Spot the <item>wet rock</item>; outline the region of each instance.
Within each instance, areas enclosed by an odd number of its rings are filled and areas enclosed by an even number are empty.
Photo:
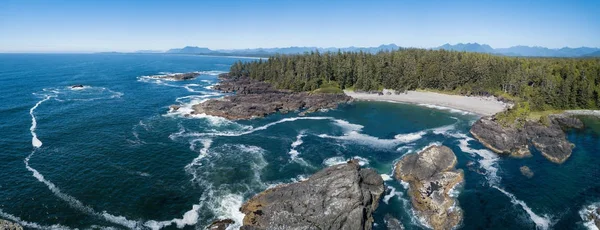
[[[210,230],[226,230],[228,226],[229,226],[235,223],[235,221],[231,219],[222,219],[224,220],[219,220],[215,221],[208,226],[207,229]]]
[[[255,196],[242,205],[240,211],[245,214],[242,229],[371,229],[373,224],[372,214],[376,209],[384,190],[383,180],[377,172],[371,169],[361,169],[357,161],[351,161],[345,164],[337,165],[326,168],[313,175],[307,180],[301,182],[281,185],[266,190]]]
[[[578,119],[571,116],[561,115],[551,115],[549,118],[549,124],[543,124],[538,121],[527,121],[522,128],[509,127],[505,127],[496,122],[492,117],[483,117],[473,124],[470,131],[473,136],[485,146],[496,153],[504,154],[508,154],[515,157],[521,157],[531,155],[527,145],[530,143],[545,157],[549,160],[555,163],[562,163],[568,159],[572,152],[572,144],[566,138],[563,128],[582,128],[583,124]]]
[[[570,156],[572,152],[572,146],[570,142],[566,139],[566,135],[563,131],[558,125],[552,124],[549,126],[544,125],[537,122],[527,122],[525,125],[525,131],[528,138],[537,150],[539,150],[541,154],[549,160],[555,163],[562,163],[567,160]]]
[[[21,225],[4,220],[0,219],[0,229],[3,230],[23,230],[23,227]]]
[[[213,88],[225,92],[234,92],[237,94],[218,99],[212,99],[202,103],[193,106],[195,114],[204,114],[223,117],[233,120],[261,117],[277,112],[286,113],[293,111],[305,110],[302,113],[309,113],[324,109],[336,108],[338,104],[348,102],[352,100],[350,97],[344,94],[314,94],[303,92],[298,93],[274,89],[270,84],[263,82],[256,81],[246,77],[234,78],[229,78],[221,76],[222,82]]]
[[[462,211],[458,206],[458,201],[454,198],[449,196],[449,192],[458,184],[463,182],[464,178],[462,170],[456,170],[455,166],[458,160],[452,150],[445,146],[432,146],[419,153],[404,156],[396,165],[395,170],[395,178],[409,183],[409,193],[413,207],[419,215],[425,219],[430,227],[434,229],[451,229],[458,225],[462,220]]]
[[[521,171],[522,175],[526,176],[527,178],[531,178],[535,175],[534,174],[528,166],[521,166],[520,169],[520,173]]]
[[[491,117],[483,117],[475,122],[470,129],[471,134],[481,143],[489,149],[500,154],[504,154],[519,158],[522,157],[530,156],[531,154],[528,148],[526,134],[517,129],[512,127],[504,127],[498,123]]]
[[[170,107],[169,105],[169,110],[172,112],[179,110],[181,106],[179,105],[171,105]]]
[[[188,73],[181,73],[171,74],[161,75],[149,76],[152,78],[156,78],[173,80],[178,81],[190,80],[194,79],[201,74],[197,72],[190,72]]]
[[[80,84],[76,84],[78,85],[72,85],[71,88],[73,89],[77,89],[84,88],[84,86]]]
[[[388,230],[404,230],[404,227],[400,221],[392,216],[388,214],[387,213],[384,217],[384,221]]]

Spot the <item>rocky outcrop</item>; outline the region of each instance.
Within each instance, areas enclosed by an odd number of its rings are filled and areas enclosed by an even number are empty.
[[[521,174],[528,178],[532,178],[534,175],[533,171],[531,171],[531,169],[527,166],[522,166],[518,169],[520,169]]]
[[[237,94],[218,99],[212,99],[202,103],[193,106],[193,114],[204,114],[223,117],[234,120],[261,117],[277,112],[286,113],[294,111],[305,110],[301,115],[305,113],[314,112],[320,109],[329,109],[336,108],[338,104],[351,101],[350,97],[344,94],[314,94],[303,92],[299,92],[301,93],[278,90],[274,88],[268,83],[256,81],[246,77],[230,78],[221,76],[222,82],[213,88],[225,92],[234,92]]]
[[[201,74],[197,72],[190,72],[188,73],[179,73],[162,75],[149,76],[152,78],[166,79],[178,81],[190,80],[194,79]]]
[[[231,219],[225,219],[221,220],[218,220],[211,223],[206,229],[209,230],[225,230],[231,225],[235,223],[236,222]]]
[[[483,117],[475,122],[470,129],[471,134],[485,146],[496,153],[510,155],[514,157],[523,157],[531,155],[527,144],[527,139],[524,133],[517,129],[512,127],[504,127],[498,123],[491,117]]]
[[[240,211],[245,214],[242,229],[371,229],[373,222],[372,214],[378,206],[380,198],[384,191],[383,180],[377,172],[371,169],[361,169],[357,161],[351,161],[345,164],[332,166],[318,172],[305,181],[295,183],[280,185],[262,192],[252,198],[242,205]]]
[[[572,152],[572,144],[566,140],[566,136],[563,129],[570,128],[582,128],[583,124],[576,117],[562,115],[552,115],[548,117],[549,121],[547,125],[539,122],[527,121],[521,128],[511,127],[505,127],[500,124],[492,117],[483,117],[473,124],[470,131],[473,136],[489,149],[500,154],[508,154],[515,157],[521,157],[530,155],[528,143],[531,143],[545,157],[549,160],[555,163],[562,163],[568,159]]]
[[[419,215],[425,219],[430,227],[434,229],[451,229],[458,225],[462,220],[462,211],[458,206],[458,201],[448,194],[457,184],[464,182],[464,178],[462,170],[456,170],[457,159],[452,150],[445,146],[432,146],[419,153],[404,156],[396,165],[395,170],[395,178],[409,183],[409,192],[413,207]]]
[[[3,230],[23,230],[23,227],[21,225],[4,220],[0,219],[0,229]]]
[[[386,214],[384,217],[384,221],[388,230],[404,230],[404,227],[402,223],[397,219],[393,217],[389,214]]]

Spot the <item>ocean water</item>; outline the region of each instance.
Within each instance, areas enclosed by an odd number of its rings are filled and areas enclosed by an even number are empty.
[[[535,151],[532,158],[512,159],[493,154],[472,138],[468,131],[477,116],[457,110],[384,102],[359,102],[302,117],[295,113],[271,115],[263,119],[235,122],[208,116],[184,117],[193,104],[225,95],[210,89],[217,81],[217,74],[228,70],[229,65],[241,58],[173,55],[62,54],[1,54],[0,62],[0,218],[15,221],[30,229],[179,229],[201,229],[215,219],[231,218],[240,223],[244,216],[238,210],[244,200],[271,186],[302,180],[324,167],[356,158],[366,167],[373,167],[387,179],[391,177],[394,163],[404,155],[416,152],[430,145],[447,145],[457,154],[459,168],[465,171],[465,182],[451,193],[459,199],[456,206],[465,212],[461,229],[593,229],[582,218],[591,207],[599,206],[600,199],[600,124],[597,119],[585,118],[587,129],[568,131],[568,139],[575,144],[573,156],[562,165],[552,164]],[[412,211],[405,184],[391,179],[385,181],[388,189],[375,215],[375,229],[385,229],[384,216],[390,215],[400,220],[407,229],[426,229],[426,224]],[[197,80],[181,82],[152,79],[148,75],[196,71],[203,73]],[[529,166],[535,174],[531,180],[520,174],[519,166]],[[184,105],[178,112],[168,111],[171,104]],[[85,89],[73,90],[68,87],[74,84],[86,85]]]

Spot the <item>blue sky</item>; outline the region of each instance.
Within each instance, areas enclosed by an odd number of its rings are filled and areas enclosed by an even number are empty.
[[[600,4],[598,0],[582,1],[498,1],[345,1],[307,0],[301,1],[231,0],[211,1],[97,0],[0,0],[0,52],[72,52],[131,51],[144,49],[161,50],[189,45],[220,49],[297,46],[341,47],[352,46],[375,46],[392,43],[402,46],[430,48],[446,43],[473,42],[486,43],[498,49],[515,45],[544,46],[551,48],[588,46],[600,47]]]

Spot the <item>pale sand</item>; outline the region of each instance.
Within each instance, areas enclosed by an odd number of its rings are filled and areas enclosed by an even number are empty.
[[[488,116],[493,115],[506,109],[510,105],[503,102],[499,101],[494,97],[483,97],[451,95],[432,92],[412,91],[407,91],[407,93],[393,94],[395,93],[380,95],[376,94],[360,93],[349,91],[343,91],[349,96],[357,100],[385,101],[394,102],[408,103],[432,107],[431,105],[449,108],[473,113],[484,116]]]

